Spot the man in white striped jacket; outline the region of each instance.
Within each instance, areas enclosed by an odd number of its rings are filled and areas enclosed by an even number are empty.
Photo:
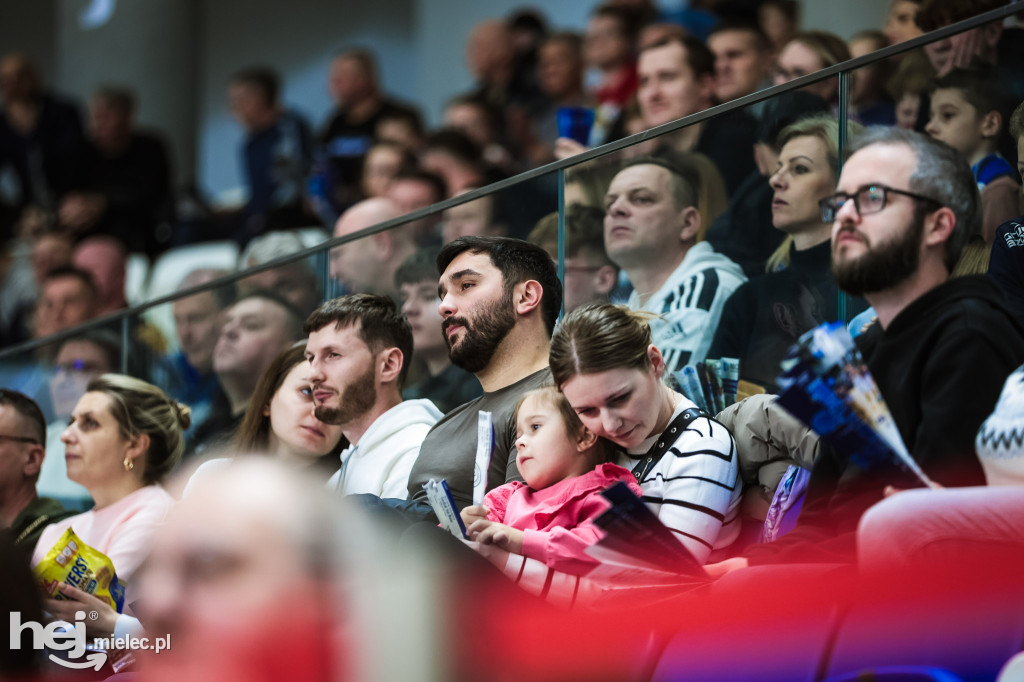
[[[630,308],[647,310],[661,315],[662,319],[652,321],[653,340],[665,359],[667,372],[671,375],[685,365],[703,360],[709,348],[726,300],[746,279],[741,267],[699,239],[702,234],[700,213],[696,207],[701,179],[694,168],[659,157],[640,157],[630,162],[613,178],[605,198],[606,213],[604,231],[606,251],[614,263],[624,270],[634,288],[628,302]]]

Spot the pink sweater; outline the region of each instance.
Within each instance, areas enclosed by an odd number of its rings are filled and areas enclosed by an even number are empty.
[[[585,549],[599,540],[603,533],[593,524],[593,520],[608,508],[608,503],[599,493],[618,481],[626,482],[637,496],[642,496],[641,491],[630,471],[618,465],[606,463],[583,475],[566,479],[541,490],[534,490],[521,482],[513,482],[500,486],[486,495],[483,503],[489,509],[488,519],[524,531],[523,555],[543,562],[549,566],[564,572],[583,575],[590,571],[598,562],[585,553]]]
[[[148,554],[157,528],[164,520],[174,503],[173,498],[160,486],[152,485],[141,488],[115,503],[99,510],[91,510],[47,526],[43,531],[37,543],[32,559],[33,567],[38,564],[70,526],[83,542],[106,555],[112,561],[117,577],[127,583],[126,606],[133,601],[132,578],[136,570]]]

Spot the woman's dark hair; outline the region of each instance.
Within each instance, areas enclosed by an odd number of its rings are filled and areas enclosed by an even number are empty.
[[[250,399],[242,421],[235,433],[232,448],[236,452],[241,454],[264,453],[269,451],[270,443],[271,419],[263,413],[269,406],[274,396],[281,387],[286,377],[297,365],[306,362],[305,354],[306,340],[301,340],[277,355],[260,378]],[[347,440],[343,437],[327,456],[335,455],[347,446]],[[331,458],[336,465],[337,459]]]

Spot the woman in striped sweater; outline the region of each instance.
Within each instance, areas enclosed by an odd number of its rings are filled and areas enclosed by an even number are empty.
[[[687,410],[697,406],[661,381],[666,367],[658,348],[651,343],[650,314],[617,305],[596,305],[579,309],[568,316],[557,329],[551,342],[550,363],[554,381],[587,428],[621,448],[617,463],[634,471],[643,492],[643,500],[699,561],[705,563],[712,551],[730,545],[738,535],[740,488],[734,439],[726,428],[706,415],[675,421]],[[664,441],[665,455],[644,470],[648,455]]]
[[[738,536],[741,485],[734,439],[726,427],[696,410],[696,405],[661,381],[666,367],[660,351],[651,343],[650,314],[618,305],[585,305],[571,312],[556,329],[551,341],[550,366],[554,381],[587,429],[619,446],[620,452],[614,462],[632,470],[643,492],[642,499],[700,563],[716,559]],[[524,588],[557,603],[599,598],[601,589],[578,577],[555,572],[541,563],[511,555],[503,571]]]

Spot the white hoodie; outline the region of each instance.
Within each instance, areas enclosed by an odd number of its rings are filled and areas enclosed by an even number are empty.
[[[646,310],[662,315],[664,319],[651,321],[653,342],[665,358],[667,374],[675,373],[684,366],[704,359],[711,345],[725,302],[746,279],[741,267],[724,255],[715,252],[708,242],[699,242],[690,248],[683,260],[660,288],[649,297],[644,305],[640,305],[640,294],[634,290],[628,301],[629,308]]]
[[[370,493],[379,497],[406,499],[408,495],[408,481],[411,470],[418,456],[421,444],[428,432],[443,415],[430,400],[425,399],[405,400],[384,413],[375,420],[357,443],[351,445],[340,454],[341,467],[329,480],[328,487],[344,494]]]

